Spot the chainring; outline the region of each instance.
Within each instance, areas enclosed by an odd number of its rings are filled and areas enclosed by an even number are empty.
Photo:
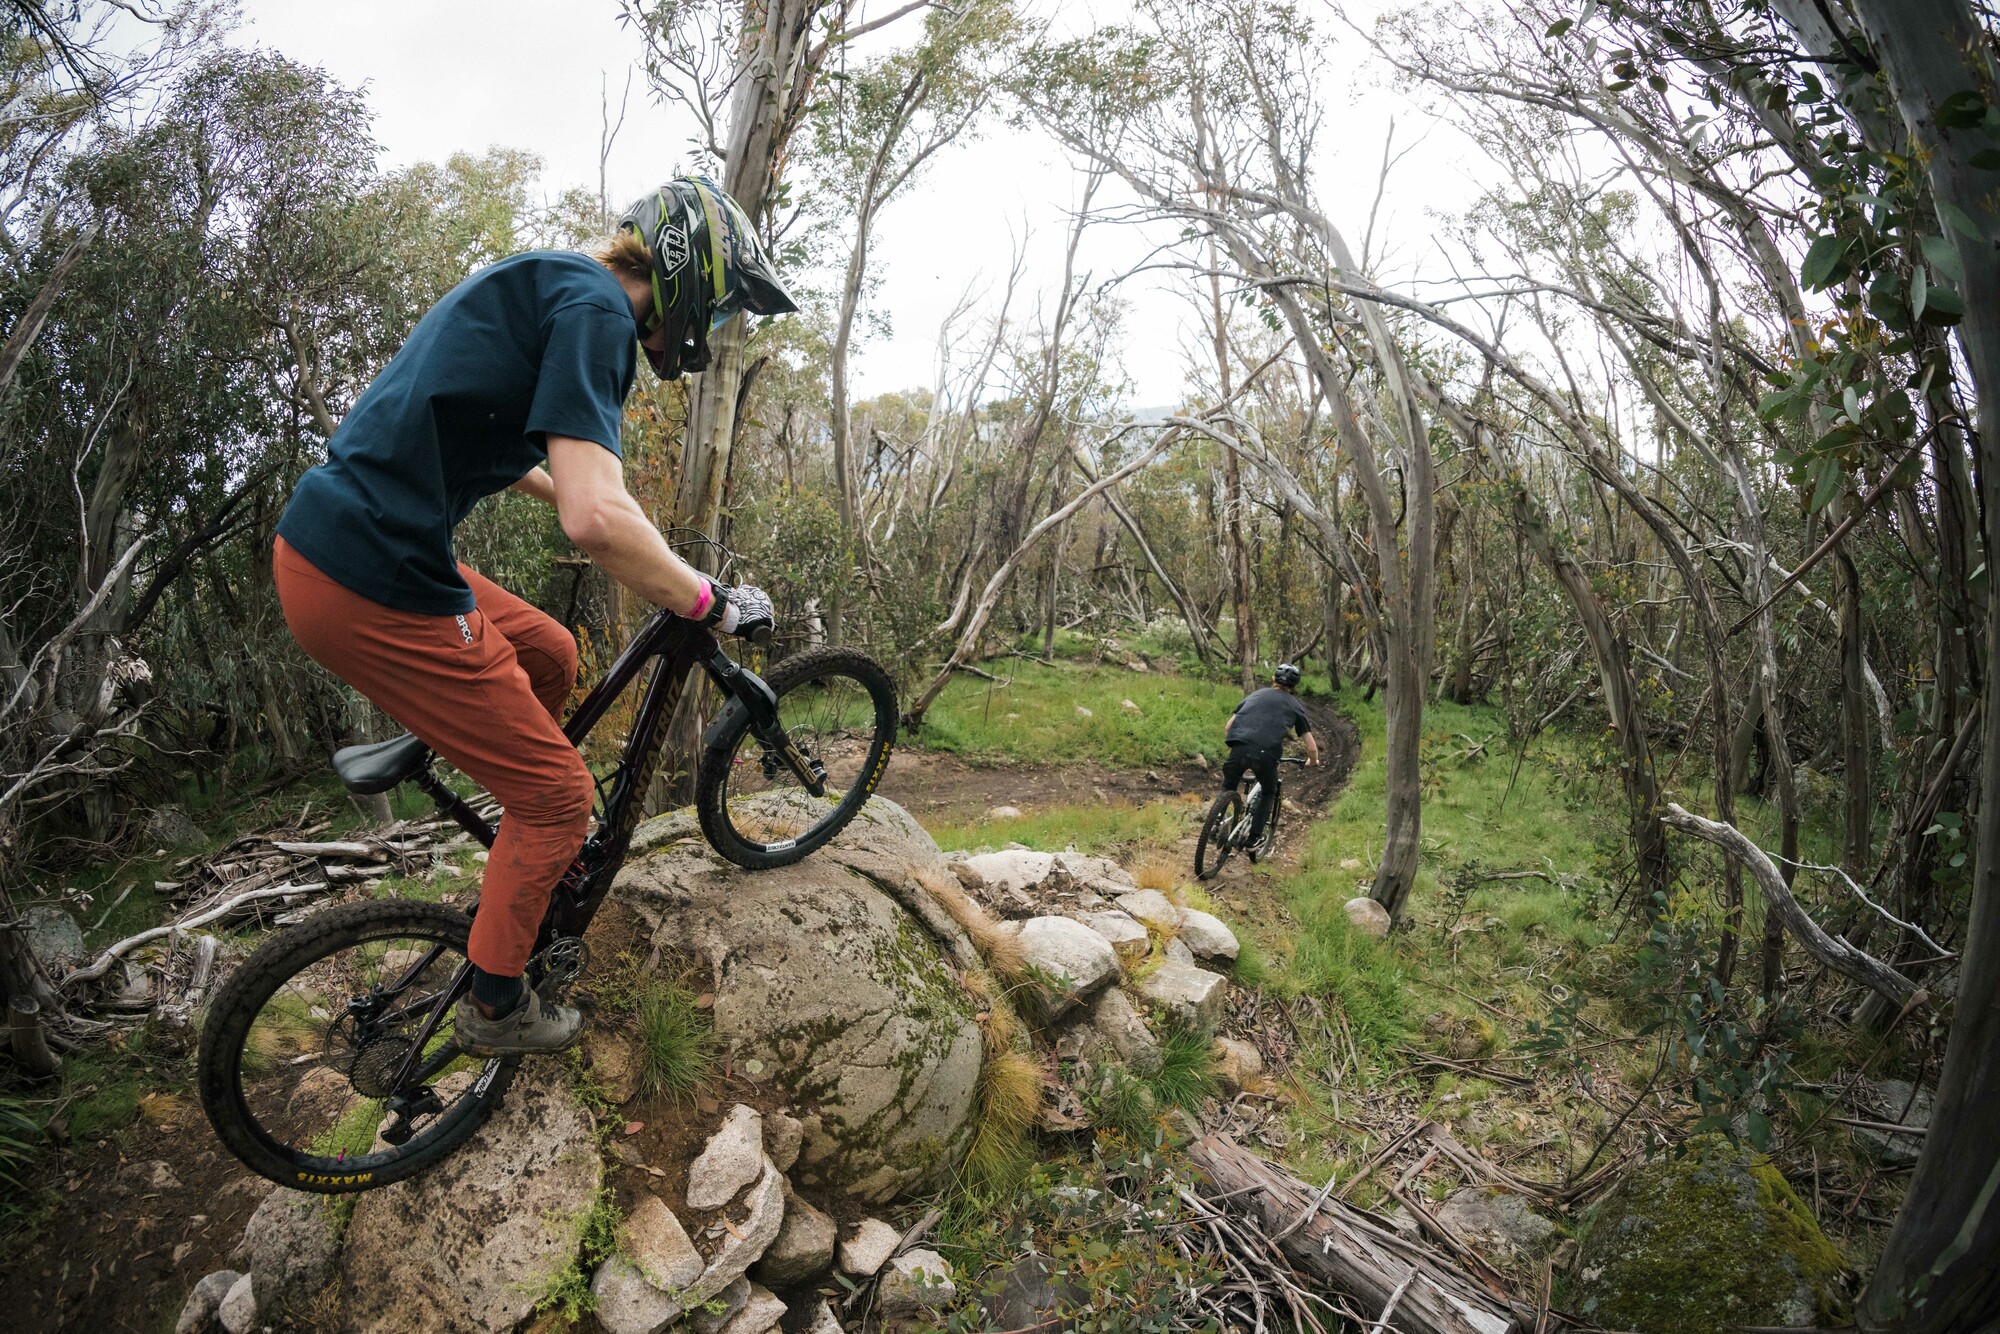
[[[566,999],[570,990],[588,962],[589,949],[581,937],[562,937],[553,942],[530,962],[530,973],[539,977],[534,987],[545,1003],[560,1003]]]

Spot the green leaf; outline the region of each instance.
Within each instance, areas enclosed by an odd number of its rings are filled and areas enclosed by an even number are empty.
[[[1574,26],[1575,19],[1565,18],[1552,23],[1546,31],[1545,36],[1549,38],[1560,38]]]
[[[1943,326],[1954,325],[1964,318],[1966,309],[1963,299],[1957,291],[1947,286],[1933,286],[1921,318],[1925,323]]]
[[[1984,119],[1987,105],[1985,100],[1977,91],[1968,89],[1951,94],[1937,108],[1933,117],[1936,124],[1943,128],[1969,128],[1981,124]]]
[[[1937,209],[1942,219],[1955,230],[1970,240],[1983,245],[1987,239],[1985,234],[1969,215],[1955,205],[1945,201],[1938,201]]]
[[[1817,470],[1817,482],[1809,504],[1809,512],[1816,513],[1824,509],[1839,493],[1844,481],[1844,471],[1836,458],[1822,459]]]
[[[2000,149],[1992,148],[1986,148],[1975,152],[1969,159],[1971,165],[1976,168],[1984,170],[1991,170],[2000,169]]]
[[[1821,290],[1836,281],[1853,238],[1829,234],[1817,237],[1809,248],[1801,267],[1800,276],[1802,285],[1813,291]]]
[[[1605,91],[1612,92],[1621,92],[1629,89],[1632,85],[1632,80],[1620,80],[1607,85],[1606,84]]]
[[[1664,94],[1668,91],[1668,83],[1664,76],[1656,74],[1648,76],[1647,83],[1656,92]]]
[[[1915,317],[1920,320],[1923,318],[1929,289],[1924,268],[1917,266],[1912,269],[1911,288],[1912,307]]]
[[[1919,241],[1924,258],[1941,274],[1956,284],[1964,284],[1963,266],[1957,251],[1946,237],[1939,235],[1925,235]]]

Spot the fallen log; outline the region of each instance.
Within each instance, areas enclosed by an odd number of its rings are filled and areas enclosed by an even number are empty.
[[[330,887],[326,881],[273,887],[240,894],[205,909],[185,919],[137,933],[108,947],[91,965],[67,973],[57,985],[66,988],[80,982],[93,981],[103,977],[121,956],[138,946],[180,931],[188,930],[215,922],[250,903],[277,898],[288,898],[326,891]]]
[[[1222,1136],[1211,1134],[1190,1145],[1189,1156],[1211,1187],[1202,1193],[1216,1206],[1250,1217],[1276,1243],[1293,1266],[1348,1298],[1368,1319],[1406,1334],[1516,1334],[1532,1313],[1492,1294],[1445,1255],[1375,1224],[1360,1210],[1326,1194]]]
[[[338,858],[371,859],[378,855],[377,847],[369,843],[341,841],[317,842],[294,842],[273,840],[270,846],[281,852],[295,856],[319,858],[329,857]]]

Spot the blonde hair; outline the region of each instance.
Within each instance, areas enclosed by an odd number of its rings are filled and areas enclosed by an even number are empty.
[[[590,244],[587,248],[588,254],[616,274],[649,281],[652,271],[652,259],[646,243],[637,231],[628,228],[619,230]]]

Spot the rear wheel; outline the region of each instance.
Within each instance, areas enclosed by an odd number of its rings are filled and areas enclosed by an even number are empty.
[[[1213,879],[1232,852],[1231,834],[1242,816],[1243,800],[1241,793],[1233,788],[1218,794],[1212,803],[1198,839],[1195,857],[1195,869],[1198,880]]]
[[[265,942],[218,991],[203,1029],[198,1069],[200,1095],[209,1119],[225,1145],[250,1168],[289,1188],[324,1193],[348,1193],[385,1185],[423,1171],[458,1147],[496,1110],[513,1072],[514,1059],[476,1059],[457,1052],[452,1015],[453,985],[465,961],[470,917],[445,905],[384,900],[331,908]]]
[[[893,680],[879,664],[858,650],[824,646],[786,659],[763,678],[777,697],[777,730],[760,736],[742,706],[734,705],[704,751],[697,772],[696,808],[707,842],[727,859],[748,869],[765,869],[797,862],[824,844],[853,818],[878,785],[897,734],[897,700]]]
[[[1262,832],[1250,854],[1252,862],[1258,862],[1268,858],[1275,849],[1282,803],[1275,792],[1268,796],[1269,806]]]

